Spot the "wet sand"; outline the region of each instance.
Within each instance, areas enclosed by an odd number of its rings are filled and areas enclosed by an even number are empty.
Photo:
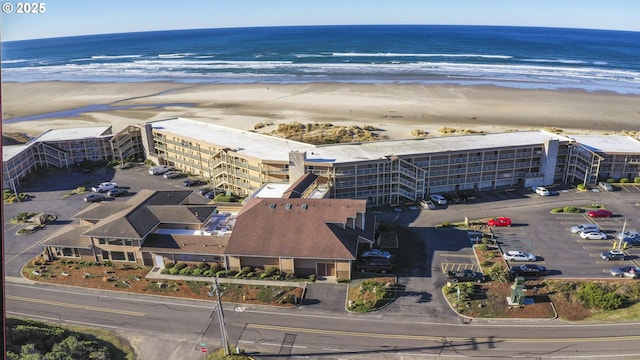
[[[421,130],[432,136],[440,136],[439,128],[448,127],[490,132],[552,128],[562,129],[564,134],[598,134],[640,130],[640,96],[601,92],[593,93],[580,90],[534,90],[484,86],[397,84],[351,84],[329,83],[297,84],[189,84],[165,82],[123,83],[38,82],[34,83],[2,83],[3,119],[3,133],[16,132],[38,135],[50,129],[91,126],[112,126],[114,132],[132,124],[175,117],[183,117],[251,131],[256,123],[319,122],[330,122],[336,125],[371,125],[384,131],[380,133],[390,139],[411,138],[411,130]],[[39,116],[38,120],[20,121],[15,118]],[[63,114],[42,115],[63,111]],[[86,108],[79,112],[74,109]]]

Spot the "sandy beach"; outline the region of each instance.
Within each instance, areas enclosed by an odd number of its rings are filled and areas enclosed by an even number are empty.
[[[390,139],[411,138],[411,130],[422,130],[433,136],[440,136],[438,129],[444,126],[490,132],[536,129],[551,127],[562,129],[564,134],[598,134],[640,130],[640,96],[601,92],[593,93],[580,90],[532,90],[484,86],[396,84],[352,84],[330,83],[295,84],[190,84],[165,82],[123,83],[36,82],[32,83],[2,83],[3,133],[16,132],[38,135],[50,129],[91,126],[112,126],[114,133],[128,125],[180,116],[251,131],[256,123],[271,122],[275,124],[285,122],[330,122],[336,125],[370,125],[382,129],[380,133]],[[12,121],[12,119],[62,111],[67,113],[44,116],[36,120]]]

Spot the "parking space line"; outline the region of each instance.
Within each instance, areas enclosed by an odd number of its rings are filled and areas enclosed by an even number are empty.
[[[470,254],[466,255],[465,254],[449,253],[439,253],[439,256],[446,257],[444,256],[451,257],[461,257],[470,258],[474,258],[474,255]]]
[[[466,263],[442,263],[441,266],[442,272],[445,273],[448,271],[457,271],[461,270],[470,269],[475,271],[479,271],[479,267],[477,265]]]

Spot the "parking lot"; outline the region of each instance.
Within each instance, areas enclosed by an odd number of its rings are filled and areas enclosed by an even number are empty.
[[[72,190],[82,186],[89,189],[94,185],[104,182],[116,182],[119,187],[126,188],[129,192],[128,196],[113,198],[107,197],[106,201],[125,201],[142,189],[169,190],[193,190],[196,195],[189,201],[207,203],[209,200],[196,194],[202,186],[192,187],[181,186],[184,179],[165,179],[161,176],[149,175],[147,166],[140,165],[129,169],[117,170],[102,167],[94,169],[93,173],[84,173],[81,168],[58,169],[38,174],[20,188],[19,192],[25,192],[35,197],[28,201],[11,204],[5,204],[3,209],[5,222],[3,231],[5,263],[5,275],[10,276],[20,276],[20,267],[42,252],[41,241],[59,230],[65,225],[74,222],[72,216],[90,204],[83,200],[84,194],[65,196]],[[16,235],[17,231],[26,225],[22,224],[12,224],[8,221],[21,212],[43,212],[57,216],[57,220],[43,229],[29,235]]]
[[[632,247],[625,250],[627,256],[624,261],[605,261],[600,258],[600,253],[613,248],[616,234],[623,230],[640,230],[640,187],[627,185],[612,192],[580,191],[573,189],[558,189],[559,196],[540,196],[524,189],[477,193],[475,202],[441,206],[435,210],[422,210],[419,215],[407,216],[409,220],[408,226],[418,229],[427,229],[443,222],[462,222],[466,216],[471,220],[503,216],[510,217],[513,221],[513,226],[492,228],[503,251],[518,250],[535,254],[538,258],[536,264],[545,266],[551,271],[549,276],[561,278],[611,278],[609,271],[612,267],[629,266],[640,266],[640,247]],[[477,270],[478,266],[465,231],[440,231],[432,234],[427,243],[431,251],[433,264],[432,269],[442,272],[467,268]],[[577,214],[551,213],[552,208],[571,206],[584,207],[592,204],[602,204],[615,214],[609,218],[590,218],[585,213]],[[570,232],[570,227],[584,223],[595,223],[610,236],[608,240],[585,240]]]

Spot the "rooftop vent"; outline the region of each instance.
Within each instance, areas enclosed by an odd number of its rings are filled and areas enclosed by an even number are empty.
[[[275,203],[271,203],[270,206],[271,209],[275,209],[276,205]]]

